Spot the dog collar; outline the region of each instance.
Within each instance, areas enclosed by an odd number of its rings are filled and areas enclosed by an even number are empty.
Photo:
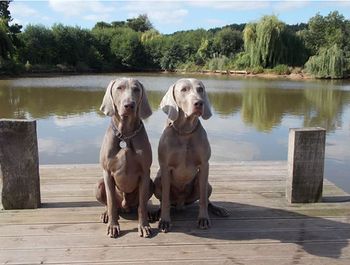
[[[182,131],[178,128],[175,126],[174,122],[170,123],[169,122],[169,127],[171,127],[180,135],[189,135],[194,133],[198,128],[200,124],[200,123],[199,119],[198,121],[194,128],[190,131],[186,132],[187,131]]]
[[[113,122],[112,120],[111,123],[112,129],[116,137],[120,140],[119,145],[120,148],[126,148],[127,146],[127,141],[131,139],[137,135],[141,130],[143,127],[144,126],[142,121],[140,121],[140,124],[138,128],[133,132],[129,135],[123,135],[117,128]]]

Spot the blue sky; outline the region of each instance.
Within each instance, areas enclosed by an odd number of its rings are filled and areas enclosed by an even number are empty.
[[[322,15],[326,15],[331,11],[337,10],[348,19],[350,18],[350,0],[344,1],[301,1],[297,0],[291,1],[236,1],[232,0],[220,1],[204,1],[200,0],[184,1],[177,0],[149,1],[142,0],[136,1],[105,1],[87,0],[83,1],[65,0],[30,1],[26,0],[14,0],[10,5],[10,10],[14,21],[22,25],[35,24],[41,24],[49,27],[56,23],[61,23],[65,25],[78,26],[84,28],[92,28],[96,22],[101,21],[109,22],[116,21],[123,21],[129,18],[135,17],[139,14],[147,14],[155,28],[162,33],[171,33],[176,31],[201,28],[208,29],[234,23],[244,23],[258,20],[261,16],[275,14],[283,21],[289,24],[293,24],[307,21],[318,12]]]

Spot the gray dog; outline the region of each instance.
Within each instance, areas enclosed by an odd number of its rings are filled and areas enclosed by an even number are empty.
[[[158,156],[160,168],[154,182],[155,186],[155,195],[161,202],[161,208],[159,225],[159,229],[164,232],[168,231],[170,227],[170,206],[173,205],[179,208],[199,200],[199,205],[198,226],[202,229],[206,229],[210,227],[210,222],[208,213],[208,209],[215,214],[219,216],[227,216],[228,212],[223,208],[216,206],[209,202],[209,198],[212,188],[208,182],[209,164],[208,162],[211,155],[211,151],[206,132],[202,126],[199,119],[200,115],[204,119],[208,119],[212,116],[207,95],[203,83],[195,79],[180,79],[173,85],[168,90],[161,103],[161,108],[168,116],[168,123],[160,139],[158,149]]]
[[[101,215],[103,223],[108,223],[107,234],[111,237],[117,237],[120,233],[120,229],[118,221],[120,212],[124,211],[128,212],[131,207],[138,207],[138,216],[139,222],[138,227],[139,235],[143,237],[149,237],[151,234],[151,228],[148,221],[147,203],[153,192],[153,183],[150,178],[150,168],[152,161],[152,153],[151,148],[147,134],[141,120],[149,117],[152,113],[143,85],[137,80],[129,78],[124,78],[111,81],[106,90],[100,110],[106,115],[111,116],[111,123],[105,134],[100,153],[100,163],[103,169],[103,179],[100,179],[96,188],[96,197],[98,201],[106,205],[106,212]]]

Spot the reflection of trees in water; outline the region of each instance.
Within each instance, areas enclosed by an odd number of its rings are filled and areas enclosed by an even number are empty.
[[[238,112],[241,106],[242,99],[242,95],[239,93],[225,92],[215,93],[211,92],[213,93],[208,93],[208,96],[211,104],[217,113],[222,116],[230,115],[236,112]]]
[[[64,88],[3,88],[0,91],[0,118],[26,118],[28,114],[31,118],[46,118],[52,115],[63,116],[82,114],[91,112],[95,112],[102,115],[99,110],[104,93],[104,91],[81,90]],[[156,91],[158,92],[147,93],[151,106],[153,110],[157,109],[163,93]]]
[[[282,121],[284,115],[295,115],[304,118],[303,126],[307,127],[314,126],[319,126],[331,131],[341,124],[341,118],[343,106],[350,103],[350,92],[325,88],[304,89],[286,89],[255,87],[251,88],[247,87],[242,90],[242,94],[232,93],[228,92],[222,93],[213,93],[209,94],[210,100],[216,112],[224,116],[237,112],[241,107],[242,120],[248,125],[254,126],[259,131],[263,131],[267,132],[278,126]]]
[[[342,109],[344,104],[346,100],[345,92],[342,91],[324,88],[320,88],[318,89],[309,89],[304,91],[304,94],[307,101],[310,102],[310,107],[309,111],[305,113],[304,120],[304,126],[320,126],[328,130],[328,131],[332,131],[336,129],[336,127],[341,126],[341,121]]]
[[[259,131],[269,131],[280,124],[284,115],[288,114],[304,117],[304,126],[320,126],[326,128],[329,132],[341,125],[341,119],[343,107],[350,103],[350,92],[321,87],[317,87],[312,89],[283,89],[252,86],[244,88],[241,93],[233,92],[208,92],[210,101],[216,113],[222,117],[229,116],[241,110],[242,120],[248,125],[254,126]],[[103,96],[104,90],[99,91],[71,89],[69,88],[11,88],[3,83],[0,92],[0,118],[26,118],[28,115],[33,118],[44,118],[54,115],[61,116],[74,115],[92,112],[102,115],[99,109]],[[157,110],[165,91],[147,91],[148,99],[153,110]]]
[[[33,118],[45,118],[52,115],[63,116],[86,113],[93,111],[97,111],[99,108],[103,94],[103,91],[86,91],[63,88],[18,88],[20,89],[12,88],[7,88],[3,89],[0,98],[0,113],[1,117],[10,118],[24,118],[28,114]]]
[[[164,96],[165,92],[159,91],[147,91],[147,94],[148,100],[153,111],[157,110],[159,107],[159,105],[163,96]]]
[[[242,108],[241,112],[243,121],[248,124],[254,126],[259,131],[269,131],[281,123],[282,118],[285,113],[298,113],[301,107],[302,94],[295,90],[287,90],[260,88],[245,88],[243,92]]]

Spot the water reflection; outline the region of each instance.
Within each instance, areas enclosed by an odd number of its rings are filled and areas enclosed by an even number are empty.
[[[338,127],[342,125],[342,113],[345,106],[349,105],[350,101],[350,92],[323,88],[315,89],[293,89],[283,90],[275,88],[251,88],[247,87],[240,92],[208,92],[210,101],[215,112],[222,118],[227,118],[239,112],[246,126],[252,126],[257,130],[263,132],[269,132],[274,128],[280,125],[285,115],[296,115],[303,119],[303,127],[318,126],[326,128],[328,132],[332,132]],[[65,117],[71,115],[80,115],[92,112],[96,112],[100,116],[99,108],[104,91],[104,89],[94,90],[82,90],[67,88],[57,88],[53,89],[43,88],[17,88],[2,87],[0,95],[0,117],[5,118],[26,118],[30,117],[38,119],[44,119],[50,116],[58,116]],[[162,91],[147,91],[148,98],[153,111],[157,110],[162,97],[165,93]]]
[[[212,148],[212,161],[253,160],[286,160],[288,133],[289,127],[303,127],[318,126],[327,128],[326,166],[326,176],[340,185],[346,190],[350,192],[350,123],[350,87],[348,83],[338,82],[295,82],[280,80],[233,79],[201,76],[207,88],[214,115],[210,120],[202,122],[208,133]],[[97,75],[50,78],[28,78],[0,81],[0,118],[38,118],[38,131],[40,158],[41,164],[56,163],[97,163],[100,145],[109,120],[100,113],[99,109],[106,85],[119,75]],[[170,84],[183,76],[151,75],[139,75],[131,74],[146,86],[149,101],[154,113],[145,123],[152,146],[154,163],[157,163],[157,144],[167,117],[158,108],[161,99]]]

